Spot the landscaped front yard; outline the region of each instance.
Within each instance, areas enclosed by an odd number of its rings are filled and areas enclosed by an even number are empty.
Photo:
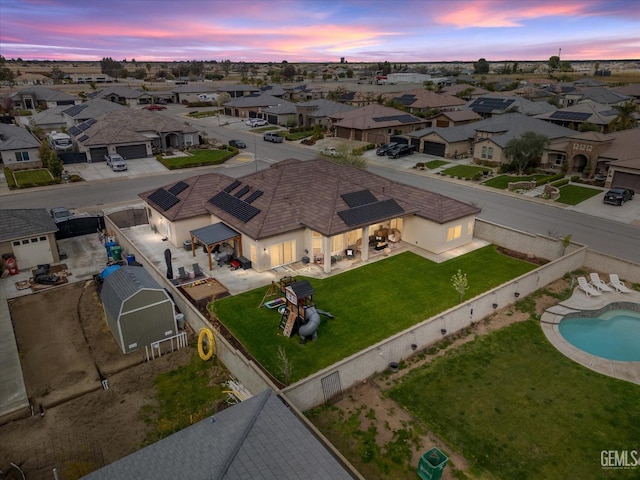
[[[230,150],[222,149],[199,149],[189,150],[188,156],[172,157],[168,157],[158,156],[158,160],[170,170],[184,168],[209,165],[217,165],[224,162],[238,153],[237,149],[230,147]]]
[[[20,170],[13,172],[13,176],[18,187],[21,188],[49,185],[57,183],[50,173],[48,169],[40,168],[42,169]]]
[[[566,185],[560,188],[560,197],[556,200],[557,202],[572,205],[576,205],[592,197],[602,193],[602,190],[593,188],[585,187],[578,185]]]
[[[283,347],[293,368],[290,383],[294,382],[436,314],[454,306],[459,302],[459,293],[451,286],[451,277],[459,269],[467,275],[469,286],[465,298],[470,298],[534,269],[535,265],[498,253],[495,246],[488,246],[481,249],[439,264],[412,253],[407,252],[324,279],[308,279],[315,291],[313,299],[318,308],[334,315],[334,320],[322,317],[317,340],[301,345],[297,336],[290,338],[284,337],[279,327],[280,316],[275,309],[257,308],[269,287],[265,287],[216,301],[214,307],[216,315],[254,357],[281,382],[285,380],[281,370],[282,362],[278,360],[278,348]]]

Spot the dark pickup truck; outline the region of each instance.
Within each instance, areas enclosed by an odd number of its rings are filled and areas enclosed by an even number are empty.
[[[619,206],[623,205],[627,201],[629,201],[633,199],[635,191],[631,189],[619,188],[611,188],[605,195],[603,199],[604,203],[617,205]]]

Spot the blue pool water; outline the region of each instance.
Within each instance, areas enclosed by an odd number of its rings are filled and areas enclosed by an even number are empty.
[[[575,347],[599,357],[619,361],[640,361],[640,313],[626,310],[613,310],[600,314],[599,318],[577,317],[563,319],[559,325],[559,330],[562,336]]]

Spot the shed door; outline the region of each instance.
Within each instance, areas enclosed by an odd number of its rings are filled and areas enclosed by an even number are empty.
[[[445,156],[445,151],[446,145],[442,143],[424,141],[423,154],[428,154],[443,157]]]
[[[635,175],[627,172],[623,172],[615,171],[612,182],[612,186],[617,187],[633,189],[636,193],[640,193],[640,175]]]
[[[141,158],[147,158],[146,144],[139,144],[137,145],[122,146],[116,147],[116,152],[120,155],[126,160]]]

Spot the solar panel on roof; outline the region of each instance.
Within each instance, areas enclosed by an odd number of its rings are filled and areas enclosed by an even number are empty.
[[[364,190],[360,191],[354,192],[341,195],[341,197],[350,208],[352,208],[360,206],[377,202],[377,198],[368,190]]]
[[[404,94],[402,95],[393,99],[406,106],[410,105],[415,102],[416,98],[416,96],[412,94]]]
[[[503,110],[509,107],[513,103],[515,102],[515,99],[501,98],[479,98],[470,104],[471,109],[477,112],[489,113],[495,110]]]
[[[189,185],[182,181],[177,182],[175,185],[168,189],[168,192],[172,194],[173,195],[177,195],[186,189]]]
[[[71,135],[75,136],[82,132],[75,126],[71,126],[67,131],[68,134]]]
[[[75,105],[71,107],[68,109],[64,110],[64,113],[72,117],[78,114],[88,107],[89,106],[85,104],[81,104],[79,105]]]
[[[344,211],[338,212],[338,214],[348,227],[352,227],[369,224],[378,221],[383,220],[400,214],[405,211],[399,206],[395,200],[390,199],[348,209]]]
[[[244,200],[246,203],[250,204],[258,198],[263,195],[264,192],[260,190],[256,190],[248,197]]]
[[[98,121],[92,118],[86,121],[86,123],[90,126],[96,123]]]
[[[240,181],[236,180],[233,182],[223,190],[224,192],[229,193],[239,186],[241,183]]]
[[[590,113],[582,112],[558,111],[556,111],[549,117],[553,119],[575,121],[579,121],[579,122],[587,120],[591,115]]]
[[[164,211],[166,211],[181,201],[176,197],[163,188],[159,188],[148,197],[148,200],[155,204]]]
[[[248,192],[250,191],[250,187],[246,185],[245,186],[233,195],[237,198],[243,197],[241,196],[245,195]]]
[[[215,206],[232,215],[244,223],[248,222],[260,212],[259,209],[223,191],[218,193],[208,201],[210,203]]]
[[[88,122],[84,122],[78,125],[77,127],[80,131],[84,131],[90,127],[91,126]]]
[[[86,135],[83,135],[79,138],[78,139],[79,142],[83,142],[88,139],[89,139],[89,136],[85,134]]]
[[[416,119],[412,115],[406,114],[402,114],[398,115],[394,115],[381,117],[372,117],[372,120],[377,122],[396,121],[403,123],[413,123]]]

